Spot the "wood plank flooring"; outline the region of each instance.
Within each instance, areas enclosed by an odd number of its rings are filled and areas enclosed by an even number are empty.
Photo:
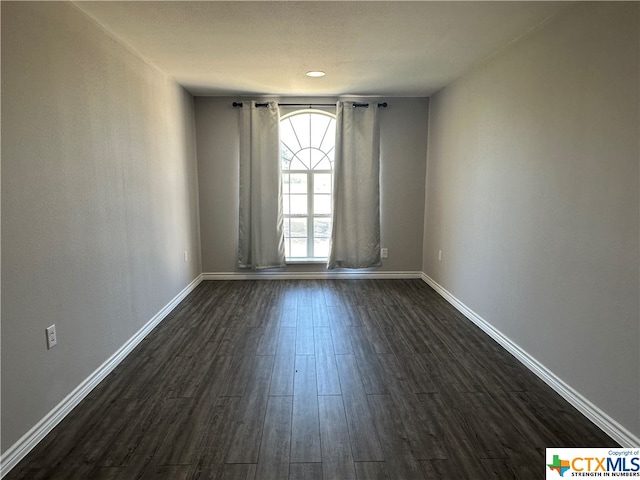
[[[210,281],[201,283],[91,394],[60,423],[5,479],[125,480],[290,479],[294,480],[529,479],[544,478],[544,447],[613,447],[615,443],[420,280],[355,280]]]

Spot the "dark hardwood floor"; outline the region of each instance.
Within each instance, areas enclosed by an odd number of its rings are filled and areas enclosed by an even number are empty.
[[[72,479],[295,479],[390,479],[540,479],[545,477],[544,447],[613,447],[615,443],[420,280],[355,280],[297,281],[204,281],[7,476],[5,480]]]

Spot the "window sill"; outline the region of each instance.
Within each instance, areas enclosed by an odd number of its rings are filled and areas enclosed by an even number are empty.
[[[328,260],[327,258],[296,258],[292,259],[287,259],[286,262],[287,265],[304,264],[326,264]]]

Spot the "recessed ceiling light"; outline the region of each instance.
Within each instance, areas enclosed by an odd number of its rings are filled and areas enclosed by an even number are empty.
[[[307,73],[306,71],[306,76],[315,78],[322,77],[326,75],[326,72],[322,71],[308,71]]]

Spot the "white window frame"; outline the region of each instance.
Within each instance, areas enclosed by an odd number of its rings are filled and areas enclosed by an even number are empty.
[[[292,170],[282,168],[282,160],[281,165],[284,183],[284,175],[291,174],[306,175],[307,183],[307,214],[294,214],[290,212],[287,214],[283,214],[285,221],[290,218],[305,218],[307,221],[307,256],[303,257],[293,257],[287,256],[285,261],[289,264],[302,263],[325,263],[329,259],[325,256],[314,256],[315,239],[314,232],[314,219],[319,218],[325,218],[331,221],[332,213],[318,214],[314,212],[314,174],[330,174],[331,186],[330,198],[333,199],[333,160],[329,156],[329,161],[331,165],[331,169],[298,169]],[[294,116],[304,114],[313,114],[325,116],[330,118],[335,122],[335,114],[316,109],[304,109],[300,110],[296,110],[281,117],[281,124]],[[335,148],[335,144],[328,150],[321,150],[327,157]],[[292,146],[286,146],[294,155],[308,147],[303,147],[297,151],[293,151]],[[284,193],[285,189],[283,183],[283,201],[287,201],[288,194]],[[285,237],[285,242],[288,242],[292,237]]]

